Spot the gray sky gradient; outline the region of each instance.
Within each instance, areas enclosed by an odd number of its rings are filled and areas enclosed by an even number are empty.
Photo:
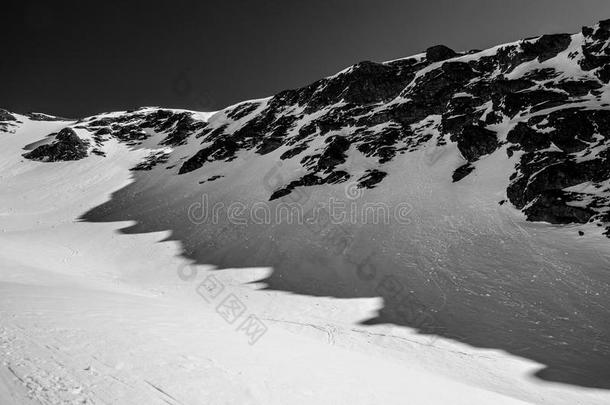
[[[434,0],[422,1],[322,0],[300,1],[283,0],[165,1],[117,1],[93,2],[71,1],[11,1],[3,7],[2,44],[0,106],[17,112],[38,111],[77,117],[101,111],[133,108],[144,105],[156,105],[204,110],[216,109],[242,100],[267,96],[287,88],[299,87],[362,60],[384,61],[417,53],[429,46],[442,43],[457,50],[480,49],[530,36],[546,33],[579,31],[581,27],[610,17],[610,0]]]

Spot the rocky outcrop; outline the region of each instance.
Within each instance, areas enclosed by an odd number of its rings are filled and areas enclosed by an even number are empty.
[[[2,109],[0,109],[0,122],[7,122],[16,121],[16,120],[15,116],[6,110]]]
[[[0,109],[0,132],[11,132],[13,131],[9,128],[15,127],[18,122],[18,121],[15,116],[6,110],[2,109]]]
[[[289,183],[284,187],[274,191],[270,197],[270,201],[289,195],[295,188],[327,184],[337,184],[346,181],[350,176],[347,172],[341,171],[335,171],[325,177],[319,176],[315,174],[309,174],[305,175],[299,179]]]
[[[387,173],[376,169],[371,169],[366,171],[366,172],[362,177],[358,179],[357,184],[358,188],[366,188],[370,189],[375,187],[379,183],[387,176]]]
[[[452,176],[452,180],[453,182],[457,182],[461,180],[467,176],[472,172],[476,169],[475,168],[472,164],[468,163],[457,168],[454,172]]]
[[[70,128],[64,128],[55,136],[55,140],[50,144],[42,145],[36,148],[30,152],[23,155],[25,157],[29,159],[50,162],[80,160],[88,156],[88,142],[81,140],[75,132]]]
[[[507,135],[507,141],[511,143],[518,144],[519,148],[514,149],[520,149],[527,152],[533,152],[539,150],[546,149],[551,146],[551,141],[547,135],[539,132],[535,129],[523,122],[519,122]]]
[[[103,116],[105,115],[96,116],[78,122],[79,126],[94,133],[94,138],[101,142],[108,136],[115,138],[134,147],[149,138],[153,132],[165,134],[165,138],[161,141],[161,145],[174,147],[184,145],[189,137],[200,133],[208,124],[204,121],[196,118],[192,112],[161,109],[142,108],[138,110],[125,113],[121,115]]]
[[[561,52],[567,49],[570,44],[572,39],[570,34],[554,34],[552,35],[544,35],[533,41],[524,41],[522,45],[523,55],[520,60],[525,61],[536,59],[540,62],[543,62],[556,56]]]
[[[30,120],[37,121],[72,121],[68,118],[60,117],[46,114],[42,113],[33,112],[29,112],[25,114]]]
[[[210,146],[200,150],[183,164],[179,170],[179,174],[189,173],[203,166],[208,161],[220,160],[229,161],[233,160],[236,156],[235,154],[239,150],[239,146],[232,138],[222,138],[214,141]]]
[[[470,124],[465,126],[461,129],[460,133],[453,137],[453,138],[457,143],[458,148],[463,157],[469,162],[473,162],[485,155],[491,154],[498,148],[499,144],[496,133],[488,129],[481,125],[472,125]]]
[[[432,47],[431,47],[426,50],[426,59],[430,62],[434,63],[435,62],[439,62],[458,56],[458,54],[454,51],[448,47],[443,45],[437,45]]]
[[[158,165],[162,164],[167,162],[171,156],[169,152],[165,151],[155,151],[146,156],[142,161],[129,170],[134,171],[147,171],[151,170]]]
[[[604,83],[610,83],[610,54],[606,45],[607,42],[610,38],[610,20],[605,20],[593,27],[585,27],[581,30],[586,42],[582,46],[583,58],[578,62],[584,71],[595,71],[595,75]]]
[[[546,190],[538,195],[532,203],[524,211],[530,221],[542,221],[556,224],[579,223],[587,223],[596,212],[588,208],[569,205],[570,201],[573,201],[574,196],[560,190]]]

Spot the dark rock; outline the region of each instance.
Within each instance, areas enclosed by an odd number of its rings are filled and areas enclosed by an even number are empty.
[[[221,138],[215,140],[210,146],[200,150],[183,164],[179,170],[178,174],[183,174],[191,172],[200,168],[209,160],[222,160],[229,161],[235,158],[235,154],[239,150],[239,146],[232,138]]]
[[[599,24],[599,29],[604,31],[606,32],[610,32],[610,19],[605,19],[607,20],[603,20],[599,21],[598,26]]]
[[[156,166],[160,164],[165,163],[169,160],[170,154],[166,152],[151,152],[145,159],[139,163],[134,167],[129,170],[134,171],[147,171],[152,170]]]
[[[551,139],[545,134],[540,133],[527,125],[526,123],[520,122],[507,134],[507,142],[516,143],[520,145],[521,149],[528,152],[532,152],[537,150],[549,148],[551,145]]]
[[[593,140],[596,127],[605,127],[607,123],[610,123],[610,113],[589,111],[577,109],[564,109],[553,112],[547,116],[547,124],[540,127],[543,129],[547,128],[551,131],[547,133],[548,138],[557,146],[563,150],[570,153],[584,150]],[[599,132],[605,132],[602,128]]]
[[[594,29],[590,27],[586,26],[584,26],[581,31],[582,33],[585,37],[589,37],[594,33]]]
[[[0,109],[0,122],[3,122],[16,121],[16,117],[6,110],[2,109]]]
[[[524,211],[529,221],[542,221],[555,224],[586,223],[596,212],[586,208],[571,206],[566,203],[571,200],[568,194],[560,190],[548,190],[541,193]]]
[[[551,90],[536,89],[531,91],[523,91],[515,93],[507,93],[504,98],[504,106],[503,111],[507,116],[512,117],[529,108],[531,112],[534,112],[562,105],[566,103],[568,97],[565,93]]]
[[[345,171],[337,171],[333,172],[324,179],[325,184],[336,184],[345,182],[351,177],[350,174]]]
[[[387,176],[387,173],[374,169],[370,170],[367,170],[366,174],[361,177],[358,181],[358,188],[366,188],[371,189],[375,187],[379,183]]]
[[[559,76],[561,72],[559,72],[553,68],[544,68],[542,69],[535,69],[526,73],[523,77],[525,79],[537,82],[549,81]]]
[[[534,81],[527,79],[520,79],[510,80],[500,77],[493,81],[491,85],[494,93],[502,94],[513,93],[518,92],[523,90],[528,89],[536,85]]]
[[[571,34],[554,34],[552,35],[543,35],[536,41],[532,43],[528,42],[522,43],[522,47],[529,60],[531,60],[537,57],[540,62],[550,59],[556,56],[561,52],[567,49],[571,42]]]
[[[76,133],[70,128],[63,128],[56,136],[54,142],[40,146],[30,152],[22,155],[28,159],[52,162],[59,161],[66,161],[79,160],[87,157],[88,143],[80,139]]]
[[[205,180],[203,180],[199,181],[199,184],[202,184],[208,182],[212,182],[219,179],[225,177],[222,175],[215,175],[210,177]]]
[[[457,141],[458,148],[460,152],[468,162],[472,162],[478,160],[481,156],[493,153],[499,146],[499,143],[495,132],[478,125],[466,125],[459,134],[453,138]]]
[[[431,47],[426,50],[426,59],[430,62],[438,62],[442,61],[458,56],[458,54],[450,48],[446,46],[442,45],[438,45]]]
[[[395,64],[383,64],[367,61],[363,61],[353,66],[345,72],[330,78],[324,79],[302,89],[298,89],[298,104],[307,105],[306,112],[311,112],[336,103],[342,100],[351,103],[360,105],[364,104],[388,101],[396,97],[413,78],[415,69],[411,67],[399,66]]]
[[[296,187],[306,186],[310,186],[324,184],[324,179],[320,177],[313,173],[309,173],[297,180],[291,182],[284,187],[275,191],[270,197],[270,201],[289,195]]]
[[[530,153],[522,156],[521,161],[518,167],[521,171],[507,189],[507,195],[509,199],[516,207],[520,209],[547,191],[560,190],[589,181],[599,182],[610,177],[610,162],[607,156],[580,162],[569,160],[560,152],[552,153],[548,152],[541,160],[538,155]],[[546,199],[540,201],[544,203]]]
[[[109,128],[105,127],[103,127],[95,131],[95,134],[98,135],[107,135],[112,133],[112,132]]]
[[[277,149],[283,145],[283,139],[275,137],[265,137],[262,142],[258,146],[255,152],[261,155],[267,154]]]
[[[308,148],[307,144],[303,143],[298,145],[293,148],[288,150],[281,155],[280,159],[284,160],[289,159],[300,154]]]
[[[273,200],[281,198],[290,194],[291,194],[292,191],[293,190],[287,187],[274,191],[276,192],[273,192],[269,199],[269,201],[273,201]]]
[[[476,74],[469,64],[462,62],[456,62],[450,61],[443,64],[436,70],[429,72],[422,77],[418,79],[414,87],[409,89],[409,93],[404,93],[403,96],[410,96],[420,102],[433,105],[444,104],[458,89],[462,88],[465,83],[476,76]]]
[[[592,80],[564,80],[555,85],[555,87],[565,91],[572,96],[576,97],[580,97],[584,96],[588,94],[592,91],[601,88],[602,84],[596,81]]]
[[[467,176],[476,168],[469,163],[466,164],[461,166],[455,170],[452,176],[453,183],[457,182],[461,180]]]
[[[361,143],[356,148],[367,157],[374,156],[379,157],[379,163],[384,163],[393,159],[396,153],[396,147],[394,146],[402,136],[402,134],[400,130],[396,128],[389,128],[372,137],[368,137]]]
[[[46,114],[33,112],[29,112],[25,114],[28,118],[34,121],[70,121],[70,119],[61,117],[54,116]]]
[[[250,114],[260,106],[260,103],[256,102],[245,102],[247,103],[242,103],[232,109],[227,111],[227,116],[233,120],[237,120],[241,119]]]
[[[345,162],[347,158],[346,152],[349,148],[351,144],[347,139],[341,136],[333,136],[324,151],[318,160],[317,165],[318,169],[324,171],[329,172],[333,170],[336,166]]]
[[[207,126],[206,122],[195,120],[191,114],[187,112],[183,113],[173,114],[164,121],[152,126],[155,130],[162,132],[169,132],[165,139],[161,143],[162,145],[177,146],[186,144],[187,138],[191,135]]]

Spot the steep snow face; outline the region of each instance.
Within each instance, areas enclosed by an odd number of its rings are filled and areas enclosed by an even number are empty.
[[[247,101],[212,114],[157,108],[102,114],[75,121],[50,121],[48,137],[29,144],[26,157],[42,161],[28,164],[56,165],[67,156],[79,158],[68,163],[81,168],[93,159],[114,159],[119,144],[133,152],[133,182],[113,194],[110,200],[81,214],[84,222],[134,221],[122,232],[129,234],[170,231],[167,240],[180,242],[183,256],[198,265],[210,264],[225,268],[263,266],[274,269],[263,281],[270,289],[337,298],[383,297],[383,308],[363,324],[409,326],[430,337],[444,337],[478,347],[499,349],[543,364],[536,375],[544,380],[609,389],[610,329],[607,319],[610,286],[608,241],[602,234],[608,225],[610,111],[607,43],[610,39],[610,24],[603,22],[576,35],[557,34],[521,41],[478,52],[456,53],[443,47],[430,48],[425,54],[384,63],[362,62],[303,88],[285,91],[271,98]],[[7,113],[3,123],[9,132],[19,127],[19,118]],[[78,138],[59,135],[70,128]],[[313,316],[326,316],[312,308]]]

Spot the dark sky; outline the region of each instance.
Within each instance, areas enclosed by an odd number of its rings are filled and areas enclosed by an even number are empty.
[[[283,89],[301,86],[362,60],[384,61],[417,53],[431,45],[443,43],[457,50],[481,48],[543,33],[579,31],[580,27],[610,17],[610,0],[398,0],[394,1],[354,0],[306,0],[138,1],[11,1],[0,6],[2,42],[0,46],[0,106],[18,112],[39,111],[66,116],[77,117],[104,111],[155,105],[203,110],[217,109],[241,100],[271,95]]]

